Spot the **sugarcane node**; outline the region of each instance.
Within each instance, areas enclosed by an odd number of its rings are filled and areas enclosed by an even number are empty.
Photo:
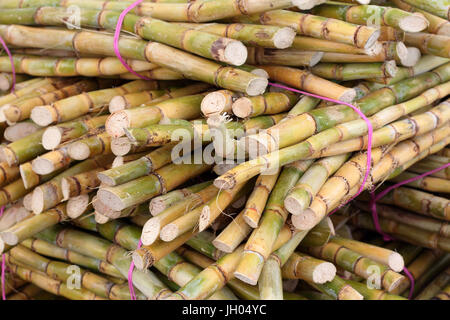
[[[62,138],[62,129],[61,129],[56,126],[54,126],[47,128],[44,132],[42,138],[42,143],[43,147],[47,150],[52,150],[56,148],[60,145]]]
[[[67,202],[66,208],[66,212],[67,214],[70,218],[75,219],[79,217],[85,212],[89,205],[89,195],[85,194],[69,198]]]

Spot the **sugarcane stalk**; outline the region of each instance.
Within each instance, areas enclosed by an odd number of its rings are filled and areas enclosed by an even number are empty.
[[[240,183],[259,173],[261,170],[265,170],[284,165],[291,162],[295,159],[300,159],[304,155],[308,156],[308,154],[314,153],[315,150],[324,148],[324,144],[329,145],[336,142],[342,138],[341,131],[335,132],[336,128],[331,128],[309,138],[302,142],[280,150],[254,159],[237,166],[215,180],[215,185],[219,187],[226,188],[233,187],[236,183]],[[412,82],[418,81],[420,77],[429,78],[435,78],[436,82],[441,82],[436,78],[436,74],[430,74],[426,73],[415,78]],[[375,91],[362,99],[369,102],[374,101],[366,97],[373,96],[377,97],[381,92],[385,92],[384,88],[379,91]],[[410,91],[408,95],[401,95],[401,102],[417,94]],[[349,122],[354,124],[358,123],[358,126],[367,126],[363,120],[356,120],[356,122]],[[445,73],[446,67],[439,67],[436,71]],[[393,86],[403,87],[406,82],[402,82]],[[381,111],[384,115],[389,109],[385,109]],[[342,125],[347,133],[348,126]],[[363,104],[358,104],[363,111]],[[393,109],[398,109],[394,105]],[[322,145],[318,148],[317,144]],[[360,131],[357,136],[361,135]],[[418,89],[416,86],[414,89]],[[387,98],[385,95],[383,98]],[[298,135],[298,131],[295,133]],[[287,123],[288,121],[282,122]],[[331,137],[333,134],[334,138]]]
[[[75,165],[64,171],[46,183],[41,185],[33,190],[32,205],[32,209],[35,214],[38,214],[48,209],[53,207],[62,201],[63,201],[63,196],[61,182],[63,178],[72,176],[77,174],[95,169],[104,167],[113,160],[111,156],[100,156],[86,160]]]
[[[343,64],[321,63],[312,67],[311,71],[314,74],[327,79],[332,79],[344,81],[359,79],[365,79],[377,77],[394,77],[398,69],[396,68],[395,61],[391,60],[383,63],[354,63]]]
[[[107,262],[102,260],[97,259],[84,255],[78,253],[67,249],[61,248],[46,241],[34,238],[30,238],[21,242],[21,246],[22,245],[35,252],[41,255],[69,262],[86,268],[96,272],[102,273],[106,275],[125,279],[125,278],[114,266]]]
[[[105,123],[108,116],[106,115],[95,117],[88,115],[78,120],[71,121],[57,124],[53,126],[47,127],[42,136],[42,143],[43,147],[47,150],[52,150],[64,143],[82,136],[90,131],[94,131],[100,129]]]
[[[389,26],[409,32],[418,32],[427,28],[429,24],[425,17],[407,12],[397,8],[377,6],[375,5],[345,5],[326,4],[316,7],[312,10],[313,14],[320,16],[342,20],[351,23],[363,25],[371,25],[376,24]]]
[[[312,161],[299,161],[285,167],[282,171],[269,198],[263,214],[261,220],[259,227],[255,229],[246,244],[244,253],[235,272],[235,276],[239,279],[247,283],[254,285],[256,284],[262,269],[264,261],[268,258],[277,237],[286,220],[288,213],[284,208],[283,204],[284,198],[289,190],[291,189],[312,163]]]
[[[145,245],[151,245],[158,237],[162,228],[171,222],[193,210],[199,206],[205,204],[218,194],[218,190],[213,186],[211,185],[191,195],[167,208],[156,216],[148,220],[144,225],[141,237],[142,243]]]
[[[405,35],[405,43],[411,46],[418,47],[423,54],[430,54],[446,58],[450,58],[450,52],[449,37],[447,36],[431,34],[423,33],[411,33],[407,32]]]
[[[413,5],[409,4],[402,0],[393,0],[392,2],[399,8],[406,11],[412,12],[416,12],[421,14],[428,20],[429,24],[428,28],[425,30],[430,33],[441,35],[448,35],[450,31],[450,22],[447,20],[421,9],[417,8]]]
[[[131,257],[127,255],[126,250],[121,247],[101,238],[92,235],[87,233],[68,228],[64,228],[60,226],[54,226],[37,235],[41,239],[43,239],[55,244],[60,247],[75,251],[81,254],[87,255],[97,259],[106,261],[114,265],[120,272],[123,276],[127,277],[131,262]],[[148,271],[145,273],[135,269],[132,276],[134,286],[150,299],[154,299],[165,296],[170,291],[156,278],[152,272]]]
[[[434,177],[427,176],[422,178],[406,184],[406,186],[413,187],[423,190],[432,192],[443,193],[450,193],[450,181],[446,179]],[[417,177],[418,175],[414,173],[408,172],[404,172],[388,180],[394,182],[401,182],[405,180]]]
[[[379,129],[373,132],[372,141],[372,147],[378,147],[387,144],[394,143],[417,136],[421,135],[430,131],[446,125],[450,115],[448,102],[445,102],[425,113],[394,122]],[[318,152],[317,155],[326,156],[340,154],[347,151],[349,152],[363,149],[367,149],[368,140],[368,136],[364,136],[358,138],[350,139],[325,148]],[[418,102],[419,99],[415,100],[410,100],[411,103]],[[419,98],[422,98],[426,95],[423,95]],[[360,144],[357,146],[354,144]]]
[[[117,186],[149,174],[150,172],[154,171],[171,162],[172,149],[173,149],[177,142],[172,142],[161,147],[136,160],[127,163],[121,166],[109,169],[98,174],[98,177],[103,184],[109,186]]]
[[[11,166],[10,166],[5,162],[0,162],[0,186],[3,186],[13,181],[19,177],[20,176],[19,167],[15,165]]]
[[[166,210],[166,209],[187,197],[202,190],[211,185],[211,181],[207,181],[184,188],[175,190],[154,198],[150,200],[149,206],[149,210],[152,215],[155,216]]]
[[[250,95],[258,95],[263,93],[267,85],[267,79],[255,75],[245,71],[230,67],[226,67],[163,44],[127,38],[120,38],[119,43],[119,50],[124,58],[136,59],[151,62],[178,72],[190,79],[198,80],[232,90],[244,92]],[[33,28],[10,25],[7,32],[0,31],[1,36],[9,43],[33,47],[57,47],[68,50],[75,50],[82,53],[100,54],[114,57],[113,39],[112,35],[81,31],[77,32],[62,30],[51,30],[48,38],[42,39],[39,28]],[[61,37],[71,40],[61,43]],[[20,35],[26,33],[25,39]],[[21,34],[17,34],[17,30],[21,30]]]
[[[144,91],[117,96],[113,97],[109,103],[109,108],[110,114],[124,109],[128,109],[132,108],[137,107],[143,104],[148,105],[155,105],[160,102],[168,99],[173,98],[200,93],[206,90],[211,86],[207,85],[209,84],[200,83],[194,84],[183,87],[176,87],[164,89],[163,90],[162,86],[157,90]]]
[[[344,154],[342,155],[334,156],[321,159],[312,164],[311,166],[299,180],[296,184],[289,192],[284,201],[284,205],[287,211],[288,211],[292,214],[299,214],[308,208],[317,193],[329,177],[340,168],[348,158],[350,154]]]
[[[31,114],[32,109],[37,106],[47,105],[61,99],[66,98],[70,96],[76,95],[86,91],[90,91],[94,90],[98,88],[97,82],[90,80],[84,80],[63,88],[59,90],[44,94],[43,95],[21,101],[15,104],[14,103],[6,104],[3,109],[3,112],[7,121],[10,123],[15,123],[29,118]]]
[[[0,75],[0,91],[8,91],[12,86],[12,73],[6,72],[2,72]],[[28,76],[27,75],[17,74],[16,77],[16,84],[15,89],[18,90],[22,89],[24,85],[23,83],[28,81],[30,80]]]
[[[409,171],[417,173],[424,173],[438,168],[450,162],[449,157],[445,157],[433,155],[426,158],[426,159],[422,160],[410,167],[409,166]],[[450,171],[449,167],[444,169],[436,172],[429,175],[432,176],[446,179],[450,179]]]
[[[248,47],[248,55],[246,63],[254,65],[275,65],[297,67],[303,66],[308,67],[314,67],[321,59],[324,53],[316,51],[305,51],[293,49],[285,49],[281,50],[264,48],[254,47]]]
[[[430,3],[426,1],[419,0],[419,1],[404,0],[404,2],[436,15],[447,20],[450,19],[450,5],[445,1],[440,0]]]
[[[136,80],[115,88],[104,89],[81,94],[57,101],[50,105],[39,106],[34,108],[31,112],[31,119],[36,123],[42,126],[48,126],[49,124],[69,121],[93,111],[99,111],[108,103],[111,98],[119,94],[148,90],[155,86],[153,82],[149,82],[142,80]]]
[[[414,214],[391,206],[381,205],[377,205],[377,211],[380,216],[402,223],[432,232],[437,233],[442,236],[446,237],[450,237],[450,228],[448,223],[434,219],[429,218]],[[361,209],[365,211],[370,211],[367,206],[361,203],[356,202],[356,206]]]
[[[3,133],[4,138],[8,141],[13,142],[23,138],[39,130],[40,128],[41,127],[35,124],[30,120],[26,120],[16,123],[10,125],[10,126],[6,127]],[[4,125],[6,125],[5,122]]]
[[[356,290],[367,300],[407,300],[406,298],[397,295],[386,293],[386,291],[368,287],[367,284],[351,280],[343,280],[350,285]]]
[[[29,284],[19,289],[21,290],[17,292],[8,296],[6,300],[41,300],[42,298],[42,293],[44,291],[40,288],[32,284]]]
[[[284,112],[289,110],[298,100],[298,96],[292,92],[286,91],[281,92],[274,92],[266,93],[260,96],[250,97],[242,97],[238,99],[232,104],[232,108],[233,114],[241,118],[255,117],[260,115],[269,114],[276,114]]]
[[[256,228],[258,225],[267,201],[272,190],[278,178],[280,172],[278,169],[277,172],[273,174],[261,175],[258,178],[255,183],[255,187],[253,191],[250,195],[247,201],[244,209],[243,218],[246,223],[252,228]]]
[[[19,245],[10,250],[8,254],[9,259],[23,263],[43,273],[56,280],[66,282],[69,278],[71,274],[67,272],[67,268],[71,265],[61,262],[55,261],[45,258],[23,246]],[[122,286],[112,283],[105,278],[88,271],[81,269],[80,272],[81,285],[88,290],[89,290],[101,297],[113,300],[130,300],[130,294],[127,287]],[[140,299],[145,299],[142,294],[138,293],[137,297]]]
[[[320,260],[312,257],[305,254],[296,252],[291,255],[282,268],[282,274],[283,278],[288,279],[301,279],[309,282],[322,284],[333,280],[336,274],[336,269],[331,263]]]
[[[388,219],[384,218],[380,218],[380,224],[382,231],[392,235],[397,238],[401,239],[410,243],[416,244],[427,248],[443,250],[449,252],[450,250],[450,244],[449,239],[438,235],[439,234],[420,229]],[[360,214],[352,220],[352,223],[361,227],[372,230],[376,230],[371,219],[367,214]]]
[[[63,178],[61,181],[62,195],[63,193],[63,200],[67,200],[71,197],[75,197],[80,195],[89,193],[100,185],[100,181],[97,177],[97,173],[103,171],[104,168],[98,168],[93,170],[82,173],[72,176]]]
[[[101,133],[88,134],[88,136],[77,141],[69,144],[67,151],[70,157],[75,160],[83,160],[100,155],[106,155],[111,154],[111,139],[110,135],[106,132],[99,132]]]
[[[98,296],[92,292],[86,289],[82,288],[78,290],[74,290],[69,288],[65,283],[61,281],[55,280],[36,271],[13,264],[10,263],[9,266],[14,274],[22,279],[30,282],[46,291],[51,293],[55,295],[60,295],[68,299],[77,300],[106,300],[103,298]]]
[[[374,28],[365,26],[358,26],[344,21],[291,11],[283,10],[274,10],[262,13],[258,15],[254,15],[247,17],[237,17],[236,20],[243,23],[258,23],[272,25],[292,27],[296,30],[298,34],[326,40],[338,42],[355,46],[359,48],[371,48],[377,40],[380,34],[378,30]]]
[[[340,277],[336,275],[332,281],[321,284],[313,283],[309,282],[310,285],[321,292],[336,300],[362,300],[364,297],[348,283]]]
[[[293,49],[308,51],[327,52],[347,53],[354,54],[365,54],[372,55],[379,52],[380,47],[375,45],[371,47],[366,49],[357,47],[353,45],[321,39],[312,38],[312,37],[299,36],[297,35],[294,40],[290,48]]]
[[[132,128],[140,128],[159,123],[163,118],[176,119],[192,120],[200,117],[200,104],[205,94],[198,94],[196,95],[184,96],[163,101],[154,106],[145,106],[119,111],[111,115],[106,122],[106,131],[113,137],[119,137],[125,135],[125,129]]]
[[[435,295],[440,293],[440,292],[450,281],[450,268],[448,268],[442,272],[429,283],[415,298],[415,300],[429,300],[435,296]]]
[[[139,178],[118,186],[101,188],[98,192],[98,196],[101,201],[106,204],[112,209],[116,211],[122,210],[128,207],[148,200],[155,196],[171,190],[175,188],[189,179],[198,175],[208,170],[211,166],[206,164],[169,164],[144,177]]]
[[[314,256],[318,258],[330,261],[346,270],[355,274],[367,280],[371,278],[375,268],[380,276],[381,282],[381,286],[390,293],[403,281],[404,277],[400,274],[391,270],[387,266],[370,259],[347,248],[342,245],[332,242],[330,242],[322,247],[309,248],[307,251]]]

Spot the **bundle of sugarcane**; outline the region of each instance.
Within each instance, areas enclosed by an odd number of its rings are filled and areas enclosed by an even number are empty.
[[[450,181],[450,99],[450,38],[449,5],[444,1],[394,0],[383,5],[365,0],[330,2],[319,0],[163,0],[142,2],[125,15],[119,40],[113,40],[121,15],[132,1],[74,0],[0,0],[0,35],[9,48],[8,54],[0,54],[0,199],[0,251],[7,266],[5,283],[7,299],[232,299],[351,300],[448,299],[450,256]],[[378,198],[375,207],[372,196],[404,180],[410,181]]]

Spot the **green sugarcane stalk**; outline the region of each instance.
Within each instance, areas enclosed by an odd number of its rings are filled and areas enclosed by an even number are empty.
[[[65,261],[84,267],[93,271],[117,278],[125,279],[125,277],[112,265],[105,261],[97,259],[84,255],[78,253],[70,250],[61,248],[46,241],[34,238],[30,238],[21,242],[21,246],[22,245],[35,252],[42,255],[60,260]]]
[[[447,1],[443,0],[433,1],[434,2],[429,2],[422,0],[403,0],[407,3],[415,7],[417,7],[445,19],[449,20],[450,18],[450,5]]]
[[[317,15],[341,20],[357,24],[367,25],[380,24],[385,26],[389,26],[411,32],[418,32],[427,28],[428,22],[425,18],[397,8],[384,7],[373,5],[345,5],[325,4],[314,8],[312,12]]]
[[[424,54],[429,54],[446,58],[450,58],[450,47],[449,43],[450,37],[448,36],[437,35],[424,33],[413,33],[407,32],[405,35],[405,44],[416,47]]]
[[[99,259],[104,260],[112,264],[121,272],[124,277],[128,277],[128,273],[131,263],[131,258],[127,253],[125,249],[106,240],[87,233],[64,227],[58,225],[47,229],[37,235],[38,238],[48,241],[61,247],[71,250]],[[134,286],[150,299],[154,299],[165,296],[169,291],[156,277],[151,271],[144,272],[134,269],[132,276]]]
[[[124,58],[141,60],[151,62],[178,72],[182,74],[189,79],[198,80],[232,90],[244,92],[250,95],[258,95],[263,93],[267,85],[267,80],[245,71],[230,67],[226,67],[163,44],[122,37],[119,41],[119,51]],[[44,29],[52,34],[47,37],[41,37],[41,29],[10,25],[5,28],[0,26],[0,34],[8,43],[38,48],[54,47],[67,50],[75,50],[81,53],[99,54],[109,56],[114,56],[113,39],[112,35],[81,31],[77,32],[66,30],[56,30]],[[2,22],[0,14],[0,23]],[[16,33],[20,30],[20,34]]]
[[[327,79],[331,79],[345,81],[359,79],[368,79],[378,77],[395,77],[398,69],[395,65],[395,61],[391,60],[383,63],[351,63],[345,64],[323,63],[319,63],[311,68],[312,73],[319,76]]]

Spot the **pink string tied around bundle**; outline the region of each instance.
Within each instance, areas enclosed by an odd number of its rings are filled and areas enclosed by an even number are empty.
[[[15,70],[14,61],[11,53],[6,43],[2,37],[0,35],[0,42],[1,44],[8,56],[11,64],[12,77],[11,92],[14,92],[15,90],[16,78],[16,74]]]
[[[137,300],[133,285],[132,278],[134,267],[135,266],[133,261],[131,261],[130,267],[128,273],[128,283],[131,300]],[[137,248],[138,250],[142,245],[142,243],[140,239]]]
[[[382,235],[385,241],[390,241],[395,239],[383,231],[380,224],[377,210],[376,206],[376,202],[382,198],[386,195],[391,191],[401,186],[421,179],[427,176],[442,170],[450,166],[450,163],[447,164],[429,171],[422,174],[409,179],[404,180],[389,187],[375,196],[375,192],[371,192],[371,199],[370,204],[371,212],[375,228],[378,233]],[[408,299],[411,299],[414,291],[415,280],[411,273],[410,273],[406,267],[404,267],[403,271],[410,280],[410,287]]]
[[[144,80],[152,80],[134,71],[126,62],[123,58],[120,53],[119,44],[119,39],[121,31],[122,26],[126,15],[133,9],[140,4],[144,0],[139,0],[133,3],[123,11],[121,13],[119,17],[117,22],[113,40],[114,52],[117,57],[124,67],[131,73]]]

